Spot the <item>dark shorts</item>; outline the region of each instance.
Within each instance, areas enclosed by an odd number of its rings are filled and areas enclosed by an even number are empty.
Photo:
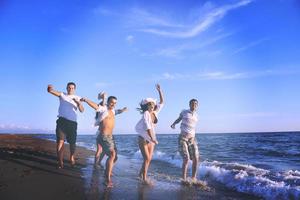
[[[59,140],[65,140],[66,137],[66,139],[69,144],[74,144],[76,143],[77,133],[77,123],[73,121],[71,121],[61,117],[59,117],[56,122],[56,139],[57,143]]]
[[[185,159],[192,160],[195,158],[199,158],[199,153],[197,141],[195,137],[193,138],[187,139],[181,135],[180,135],[178,139],[178,143],[180,155]]]
[[[97,137],[96,139],[97,143],[101,145],[103,150],[105,154],[109,156],[110,155],[110,151],[115,150],[116,154],[117,152],[117,150],[115,141],[113,136],[111,136],[105,135],[100,133]]]

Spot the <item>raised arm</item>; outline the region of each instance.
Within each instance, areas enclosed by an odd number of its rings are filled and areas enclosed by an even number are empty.
[[[47,87],[47,91],[51,94],[58,97],[61,95],[61,92],[54,90],[54,88],[50,83]]]
[[[80,101],[86,102],[89,106],[96,110],[100,107],[94,102],[86,98],[81,98]]]
[[[163,104],[164,103],[164,99],[163,94],[161,88],[159,84],[156,84],[156,88],[159,94],[160,101],[159,104]]]
[[[104,106],[106,101],[107,94],[105,92],[101,92],[100,94],[99,92],[98,99],[98,100],[102,100],[100,104],[102,106]]]
[[[181,114],[173,123],[171,126],[172,129],[175,129],[175,125],[179,123],[182,119]]]

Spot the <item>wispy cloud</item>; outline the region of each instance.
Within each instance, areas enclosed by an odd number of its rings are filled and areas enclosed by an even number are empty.
[[[248,44],[244,46],[239,48],[233,52],[233,55],[237,54],[243,51],[245,51],[262,43],[271,39],[268,38],[263,38],[255,41],[253,41]]]
[[[133,8],[127,16],[128,19],[132,24],[140,26],[155,27],[161,27],[178,28],[182,28],[186,26],[179,24],[181,23],[171,21],[170,19],[166,19],[169,17],[164,17],[158,16],[143,9],[139,8]]]
[[[32,128],[27,125],[20,125],[12,123],[8,124],[0,124],[0,129],[23,129],[30,130],[28,129]]]
[[[129,43],[133,43],[134,39],[134,36],[130,35],[129,34],[126,38],[126,41]]]
[[[157,81],[162,80],[214,80],[227,80],[242,79],[246,79],[262,77],[269,76],[278,76],[293,75],[300,74],[300,70],[263,70],[265,71],[244,72],[227,73],[222,71],[206,72],[189,74],[173,73],[166,72],[161,75],[155,77]]]
[[[153,52],[152,56],[160,56],[178,58],[182,58],[183,56],[182,54],[187,51],[192,51],[199,50],[203,48],[213,44],[225,38],[232,36],[235,33],[231,32],[233,33],[229,33],[221,34],[217,36],[204,41],[200,44],[190,43],[180,45],[173,47],[166,48],[158,50],[154,53]],[[220,54],[220,50],[218,50],[219,52]]]
[[[161,36],[177,38],[189,38],[194,37],[205,31],[214,24],[219,21],[230,11],[247,5],[253,1],[251,0],[244,0],[235,4],[231,4],[212,9],[212,11],[205,15],[202,20],[200,20],[192,27],[187,30],[175,31],[170,31],[166,29],[153,28],[149,28],[141,29],[139,30],[141,31]],[[186,26],[184,27],[188,27],[190,26]],[[163,23],[160,24],[163,25]]]
[[[13,123],[9,123],[5,124],[0,124],[0,133],[52,133],[53,131],[53,130],[45,128],[42,128],[32,127],[28,125],[17,124]]]

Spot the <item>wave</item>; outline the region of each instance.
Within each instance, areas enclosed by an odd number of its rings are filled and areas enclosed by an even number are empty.
[[[223,184],[227,187],[236,191],[250,194],[267,199],[300,199],[300,171],[294,170],[290,170],[276,173],[269,170],[256,167],[252,165],[247,164],[235,163],[227,163],[216,161],[207,161],[207,160],[200,163],[199,168],[199,174],[200,178],[209,180],[216,181]],[[168,156],[165,152],[155,151],[153,156],[153,160],[157,160],[170,163],[180,168],[182,163],[181,156],[180,158],[179,152],[172,156]],[[143,159],[140,150],[134,153],[133,159]]]
[[[208,177],[213,179],[224,184],[228,187],[240,192],[244,192],[268,199],[300,199],[300,187],[298,181],[293,183],[285,181],[287,179],[291,179],[296,180],[300,179],[300,176],[298,171],[289,170],[288,172],[278,173],[275,176],[272,172],[268,170],[257,168],[251,165],[245,165],[237,163],[223,163],[216,161],[210,162],[205,160],[200,166],[200,175],[203,177]]]
[[[235,162],[231,163],[205,160],[200,163],[199,168],[199,174],[200,178],[218,182],[233,190],[250,194],[267,199],[300,199],[300,171],[296,170],[290,170],[279,172],[275,172],[271,170],[259,168],[249,164],[243,164]],[[182,161],[181,157],[177,151],[172,154],[156,150],[153,156],[153,160],[157,160],[169,163],[181,169]],[[89,142],[78,142],[77,145],[85,147],[92,150],[96,149],[96,145]],[[129,151],[132,159],[142,159],[142,156],[139,150],[137,151],[130,149]],[[295,149],[289,149],[287,154],[291,154],[298,155],[299,150]],[[270,153],[274,156],[274,151]]]

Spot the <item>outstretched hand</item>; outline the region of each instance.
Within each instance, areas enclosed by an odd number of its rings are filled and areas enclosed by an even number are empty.
[[[161,88],[159,84],[156,84],[156,89],[159,91],[161,91]]]
[[[87,99],[83,97],[79,100],[82,102],[86,102]]]
[[[73,98],[73,102],[74,100],[78,105],[80,103],[81,99],[79,101],[75,98]]]
[[[128,111],[128,108],[126,107],[125,106],[122,110],[122,112]]]
[[[53,85],[49,84],[47,87],[47,91],[49,92],[53,90]]]

